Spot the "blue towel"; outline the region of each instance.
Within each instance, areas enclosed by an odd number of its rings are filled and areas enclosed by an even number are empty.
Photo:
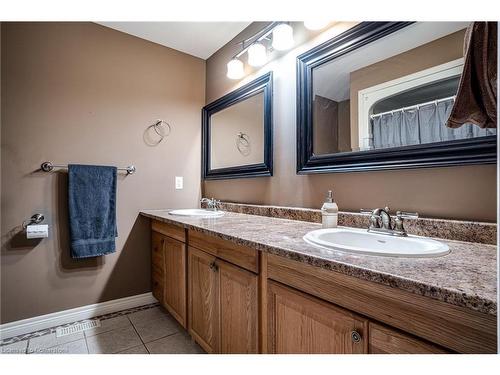
[[[72,258],[84,258],[100,256],[115,252],[115,239],[117,235],[116,224],[116,191],[117,167],[82,165],[68,165],[68,196],[70,237]]]

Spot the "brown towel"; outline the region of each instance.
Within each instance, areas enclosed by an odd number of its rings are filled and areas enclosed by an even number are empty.
[[[466,123],[472,123],[482,128],[497,128],[497,22],[473,22],[468,28],[465,35],[464,48],[465,63],[454,105],[446,125],[451,128],[457,128]]]

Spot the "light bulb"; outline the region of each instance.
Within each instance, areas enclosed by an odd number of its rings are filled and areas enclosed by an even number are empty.
[[[244,67],[242,61],[236,58],[231,59],[227,64],[227,77],[231,79],[239,79],[243,77],[244,75]]]
[[[248,52],[248,64],[252,66],[256,67],[264,65],[267,61],[267,53],[266,49],[264,45],[258,42],[256,42],[249,47]]]
[[[312,30],[318,30],[322,29],[328,25],[329,21],[322,20],[318,19],[314,20],[312,20],[304,21],[304,25],[307,29]]]
[[[272,33],[273,37],[272,45],[274,49],[279,50],[284,50],[288,49],[292,47],[294,43],[293,34],[293,29],[290,25],[286,24],[280,24],[274,28]]]

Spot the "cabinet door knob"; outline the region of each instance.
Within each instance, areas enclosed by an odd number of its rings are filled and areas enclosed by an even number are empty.
[[[216,271],[218,271],[218,267],[215,261],[211,262],[209,266],[211,270]]]
[[[356,331],[352,331],[351,334],[351,338],[354,343],[358,343],[360,342],[362,338],[360,333]]]

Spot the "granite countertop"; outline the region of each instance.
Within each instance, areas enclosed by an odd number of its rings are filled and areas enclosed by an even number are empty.
[[[358,255],[334,251],[324,251],[306,243],[302,238],[309,231],[322,228],[320,224],[301,221],[228,212],[221,218],[186,217],[169,215],[167,210],[143,210],[141,215],[165,222],[179,225],[259,250],[285,257],[366,280],[379,283],[492,315],[497,315],[497,276],[496,245],[438,239],[447,244],[451,251],[448,255],[434,258],[400,258]]]

